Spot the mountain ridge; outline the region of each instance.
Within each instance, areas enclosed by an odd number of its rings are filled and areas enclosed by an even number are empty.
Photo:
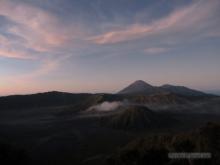
[[[189,87],[173,85],[169,84],[165,84],[160,86],[154,86],[147,83],[142,80],[137,80],[121,90],[116,94],[143,94],[148,95],[162,93],[171,93],[188,96],[203,96],[210,95],[206,93],[198,90],[187,88]]]
[[[72,107],[78,111],[87,109],[91,106],[99,104],[105,101],[111,102],[116,101],[120,101],[127,100],[135,103],[150,104],[183,104],[188,102],[207,99],[215,97],[219,97],[220,96],[212,95],[208,94],[185,87],[181,86],[165,85],[158,87],[153,86],[141,80],[137,80],[132,84],[122,90],[124,92],[114,94],[102,93],[91,94],[89,93],[71,93],[54,91],[50,92],[32,94],[24,95],[18,95],[4,96],[0,97],[0,109],[23,109],[34,108],[47,107],[64,106],[68,106]]]

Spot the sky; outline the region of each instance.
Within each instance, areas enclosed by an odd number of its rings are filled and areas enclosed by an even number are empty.
[[[188,87],[205,91],[211,91],[220,90],[220,1],[215,0],[114,0],[0,0],[0,95],[22,94],[51,91],[82,92],[116,92],[136,80],[143,80],[150,84],[158,86],[164,84],[184,85]]]

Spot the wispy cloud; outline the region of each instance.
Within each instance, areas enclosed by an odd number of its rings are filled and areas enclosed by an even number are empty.
[[[17,50],[3,49],[1,47],[0,52],[0,57],[12,58],[21,59],[34,59],[34,57],[30,55],[25,52],[19,51]]]
[[[29,47],[38,51],[45,51],[49,49],[49,48],[53,46],[57,46],[63,43],[67,40],[67,36],[63,34],[59,31],[59,33],[57,33],[56,28],[60,26],[56,18],[51,14],[38,8],[22,3],[13,3],[10,1],[9,1],[4,0],[0,1],[0,15],[4,16],[8,19],[15,23],[15,26],[10,27],[8,28],[8,32],[21,37],[25,39]]]
[[[61,19],[53,13],[50,12],[38,7],[25,3],[21,1],[17,4],[15,1],[7,0],[0,0],[0,15],[10,22],[9,25],[4,27],[4,32],[6,35],[1,34],[0,30],[0,57],[8,58],[13,59],[35,59],[35,63],[37,60],[40,66],[28,74],[19,76],[26,80],[32,78],[41,76],[49,73],[56,69],[62,61],[62,59],[67,57],[66,53],[65,53],[60,50],[67,45],[73,43],[73,40],[81,34],[80,31],[71,25],[63,24]]]
[[[122,29],[109,31],[103,34],[91,37],[88,40],[98,44],[111,44],[126,41],[152,36],[156,36],[162,34],[178,35],[178,33],[187,33],[190,29],[190,32],[200,32],[204,29],[206,33],[213,29],[212,28],[217,22],[213,18],[215,12],[219,10],[220,2],[216,0],[208,1],[203,0],[201,1],[197,1],[186,7],[176,10],[169,15],[164,18],[155,21],[149,24],[143,24],[135,23],[125,27]]]
[[[21,50],[17,49],[16,48],[12,42],[7,38],[1,35],[0,36],[0,57],[12,58],[21,59],[34,59],[34,56],[27,51],[20,49]]]
[[[145,53],[150,54],[155,54],[167,52],[169,49],[168,48],[158,47],[153,47],[149,48],[145,48],[144,51]]]

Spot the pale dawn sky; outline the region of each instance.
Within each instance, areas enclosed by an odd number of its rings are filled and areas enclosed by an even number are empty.
[[[71,92],[115,92],[136,80],[141,79],[153,85],[172,84],[185,86],[205,91],[220,89],[220,0],[118,0],[0,0],[0,95],[19,94],[42,92],[53,90]]]

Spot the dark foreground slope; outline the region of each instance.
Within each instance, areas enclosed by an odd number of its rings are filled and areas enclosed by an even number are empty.
[[[139,165],[143,165],[147,164],[151,165],[155,164],[166,165],[175,165],[179,164],[184,165],[215,165],[220,164],[220,125],[211,123],[208,123],[207,125],[199,129],[193,131],[179,134],[169,135],[163,135],[157,136],[159,135],[148,136],[144,138],[140,138],[133,141],[121,148],[116,152],[106,159],[106,164],[110,165],[114,165],[118,164],[123,165],[132,165],[134,164]],[[171,155],[169,158],[168,155],[170,153],[206,153],[210,154],[210,158],[196,159],[171,159]]]
[[[14,161],[21,164],[36,165],[46,165],[50,164],[54,165],[85,164],[102,164],[106,165],[108,158],[112,158],[115,162],[122,161],[114,155],[121,155],[118,151],[132,141],[138,138],[144,138],[150,136],[159,138],[163,138],[164,134],[174,138],[176,134],[184,134],[199,127],[209,121],[219,121],[220,116],[216,114],[191,114],[159,112],[153,112],[145,107],[141,108],[126,108],[117,115],[103,117],[98,116],[84,115],[76,113],[63,113],[67,110],[60,107],[48,108],[41,108],[4,111],[0,111],[0,143],[2,144],[0,148],[1,154],[0,164],[9,164]],[[170,125],[166,125],[164,122],[158,123],[158,120],[165,118],[168,119],[173,119]],[[204,142],[208,144],[216,141],[212,139]],[[130,156],[126,157],[122,160],[126,161],[130,161]],[[196,134],[195,137],[199,137],[201,136]],[[156,141],[155,144],[161,144]],[[210,133],[214,132],[210,129]]]

